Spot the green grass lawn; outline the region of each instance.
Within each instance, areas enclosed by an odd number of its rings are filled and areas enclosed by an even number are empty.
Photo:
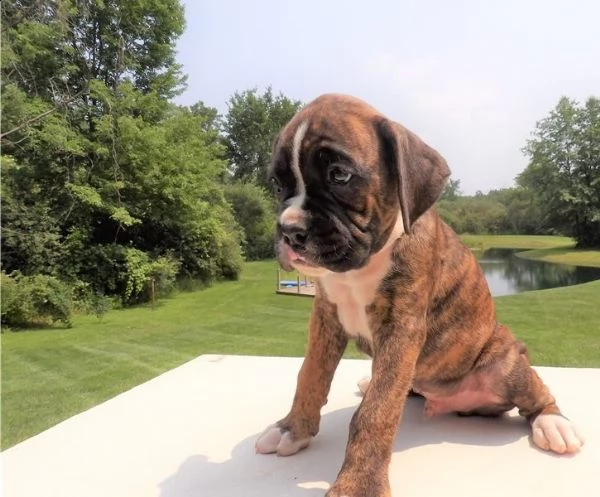
[[[536,250],[528,250],[517,254],[521,257],[542,260],[548,262],[585,266],[600,267],[600,251],[596,250],[581,250],[570,247],[555,247]]]
[[[461,240],[471,248],[483,250],[494,247],[496,248],[537,249],[541,249],[559,247],[572,247],[576,244],[573,239],[567,237],[557,236],[510,235],[470,235],[466,234],[460,236]]]
[[[7,332],[2,335],[2,447],[6,448],[90,407],[199,355],[207,353],[297,356],[304,354],[308,317],[312,299],[274,294],[277,263],[270,261],[246,264],[240,281],[220,283],[206,289],[178,295],[160,302],[155,310],[145,307],[110,312],[101,320],[91,316],[75,316],[72,329],[50,329]],[[570,366],[600,366],[600,280],[583,285],[497,298],[499,318],[513,328],[518,337],[527,341],[534,364]],[[516,240],[520,248],[552,247],[549,240]],[[558,245],[564,247],[573,243],[567,239],[557,239]],[[481,238],[482,245],[494,242],[490,237]],[[358,356],[353,348],[347,355]]]

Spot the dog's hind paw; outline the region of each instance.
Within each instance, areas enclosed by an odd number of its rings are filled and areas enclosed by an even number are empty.
[[[268,427],[259,437],[255,445],[256,453],[266,454],[275,453],[280,456],[289,456],[294,454],[307,447],[312,437],[298,440],[293,440],[290,432],[282,429],[275,424]]]
[[[578,432],[573,423],[569,420],[561,415],[555,414],[541,414],[532,422],[532,433],[533,441],[539,448],[561,454],[575,453],[579,451],[584,443],[584,439]]]

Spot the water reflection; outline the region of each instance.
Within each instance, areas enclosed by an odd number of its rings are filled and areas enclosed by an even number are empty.
[[[579,284],[600,279],[600,268],[573,266],[520,258],[515,255],[519,250],[494,248],[483,252],[478,258],[490,287],[491,292],[493,296],[509,295],[526,291],[537,290]]]

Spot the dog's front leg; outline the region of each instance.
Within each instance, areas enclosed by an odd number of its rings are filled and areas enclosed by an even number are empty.
[[[382,329],[374,338],[372,377],[370,384],[359,407],[351,420],[349,438],[343,465],[334,484],[326,495],[330,497],[387,497],[391,496],[388,475],[388,470],[394,441],[404,404],[413,380],[417,359],[426,334],[424,324],[417,319],[405,319],[403,323],[393,329]]]
[[[282,456],[291,455],[308,446],[311,440],[318,432],[320,420],[320,410],[326,402],[333,377],[347,344],[347,337],[339,323],[334,306],[317,298],[312,310],[309,331],[309,341],[306,354],[298,376],[296,391],[291,409],[288,415],[273,425],[269,426],[258,438],[255,448],[258,453],[275,453]]]

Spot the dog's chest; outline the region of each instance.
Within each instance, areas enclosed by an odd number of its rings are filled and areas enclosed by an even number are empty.
[[[368,306],[375,300],[382,280],[389,266],[385,265],[381,267],[369,268],[370,270],[351,271],[347,273],[337,273],[328,275],[322,279],[322,285],[327,299],[337,307],[338,319],[348,335],[355,337],[361,336],[371,342],[374,322],[367,310]]]

